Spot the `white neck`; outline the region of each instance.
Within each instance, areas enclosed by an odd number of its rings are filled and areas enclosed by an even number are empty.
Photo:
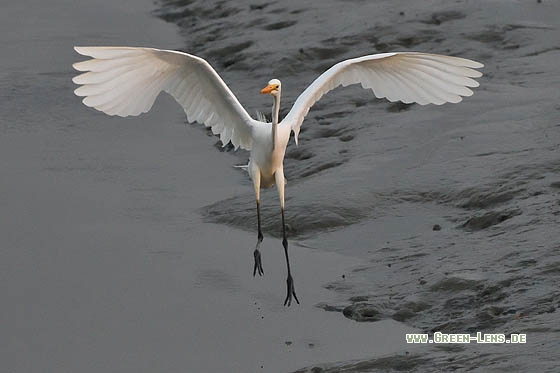
[[[275,149],[276,143],[277,133],[277,129],[279,117],[280,99],[280,92],[277,93],[279,94],[273,96],[272,118],[272,137],[273,149]]]

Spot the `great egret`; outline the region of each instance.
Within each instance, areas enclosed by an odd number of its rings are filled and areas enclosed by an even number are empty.
[[[76,70],[86,72],[73,78],[73,82],[82,86],[75,90],[75,95],[84,96],[83,103],[107,114],[123,116],[137,115],[149,111],[161,90],[171,94],[183,108],[189,122],[197,121],[211,128],[214,134],[218,134],[224,146],[230,141],[236,149],[240,147],[250,151],[248,171],[253,182],[256,199],[258,236],[254,254],[253,276],[264,274],[259,247],[263,239],[260,216],[260,189],[277,185],[281,208],[283,245],[287,264],[287,294],[283,305],[291,305],[292,297],[298,303],[289,262],[285,220],[283,158],[292,131],[297,145],[301,125],[311,106],[325,94],[336,87],[360,83],[362,87],[372,89],[376,97],[396,101],[425,105],[431,103],[438,105],[448,102],[459,103],[463,96],[471,96],[474,92],[468,87],[477,87],[479,83],[472,79],[482,76],[480,72],[472,69],[481,68],[483,64],[467,59],[426,53],[410,52],[382,53],[350,59],[337,63],[318,77],[297,99],[291,110],[283,120],[279,121],[281,82],[277,79],[271,79],[261,93],[271,95],[273,99],[272,114],[272,123],[252,119],[225,83],[207,61],[199,57],[182,52],[149,48],[123,47],[75,47],[77,53],[94,58],[72,65]]]

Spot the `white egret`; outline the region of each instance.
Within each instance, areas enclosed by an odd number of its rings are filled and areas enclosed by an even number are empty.
[[[283,161],[291,131],[297,144],[301,124],[313,104],[325,94],[336,87],[360,83],[363,88],[371,89],[376,97],[396,101],[425,105],[431,103],[438,105],[448,102],[459,103],[463,96],[470,96],[474,92],[468,88],[480,85],[474,79],[483,75],[474,69],[484,67],[481,63],[462,58],[415,52],[382,53],[345,60],[336,64],[322,74],[298,97],[290,111],[282,121],[279,117],[281,82],[277,79],[271,79],[261,93],[273,96],[272,123],[268,123],[251,118],[232,92],[208,62],[199,57],[177,51],[129,47],[75,47],[77,53],[94,58],[72,65],[76,70],[86,72],[73,78],[74,83],[82,85],[74,91],[77,96],[85,96],[82,103],[110,115],[128,116],[137,115],[149,111],[161,90],[171,94],[183,108],[189,122],[197,121],[211,128],[214,134],[219,134],[223,145],[231,142],[236,149],[240,147],[250,151],[248,171],[253,182],[256,199],[258,236],[254,254],[254,273],[264,274],[259,246],[263,239],[260,216],[260,189],[277,185],[281,208],[283,244],[287,266],[287,293],[284,304],[290,306],[293,298],[299,303],[290,269],[285,221],[284,191],[285,187]]]

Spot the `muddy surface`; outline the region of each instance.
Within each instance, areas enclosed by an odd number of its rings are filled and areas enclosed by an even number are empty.
[[[328,372],[410,371],[557,371],[559,358],[560,254],[558,227],[560,220],[560,73],[560,4],[553,1],[364,1],[356,0],[294,1],[204,1],[200,0],[95,2],[55,0],[11,3],[0,11],[2,50],[0,77],[0,266],[2,305],[0,329],[6,347],[0,350],[0,369],[12,372],[54,371],[59,372],[295,371]],[[425,106],[388,103],[357,87],[339,88],[316,103],[303,124],[298,147],[291,141],[286,155],[287,209],[295,285],[302,305],[284,309],[285,276],[276,190],[265,190],[262,196],[264,278],[252,278],[252,250],[256,241],[254,199],[248,174],[233,166],[247,163],[248,153],[222,146],[203,126],[187,124],[180,108],[163,94],[149,114],[135,118],[111,118],[84,107],[73,93],[71,64],[82,59],[71,50],[73,45],[145,45],[184,50],[208,59],[250,113],[270,111],[271,101],[257,92],[273,77],[283,80],[282,116],[286,114],[299,93],[329,66],[343,59],[380,52],[413,50],[462,56],[485,63],[480,88],[458,105]],[[406,345],[405,332],[527,333],[526,345]]]
[[[481,2],[334,1],[314,2],[254,2],[162,1],[156,15],[181,27],[185,50],[207,58],[222,75],[248,110],[263,110],[269,103],[257,95],[258,88],[273,77],[283,80],[283,115],[300,92],[325,69],[343,59],[371,53],[403,50],[424,51],[467,57],[485,63],[480,89],[460,104],[439,107],[397,104],[375,99],[372,94],[353,87],[333,91],[314,106],[303,125],[298,148],[292,142],[286,155],[287,213],[292,238],[305,246],[359,257],[367,261],[327,287],[339,295],[340,302],[318,306],[362,323],[392,319],[428,332],[528,333],[528,343],[522,347],[470,345],[427,347],[416,353],[334,365],[323,365],[324,371],[362,371],[456,369],[505,371],[535,369],[552,371],[557,368],[560,242],[557,231],[560,220],[559,183],[560,114],[558,61],[560,57],[560,4],[550,1],[503,1]],[[201,209],[207,221],[238,227],[252,233],[256,224],[251,190]],[[276,192],[272,189],[263,195],[264,229],[270,236],[279,236]],[[247,155],[236,153],[242,164]]]

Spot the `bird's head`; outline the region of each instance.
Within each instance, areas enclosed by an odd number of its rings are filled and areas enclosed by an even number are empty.
[[[261,90],[261,94],[270,94],[274,96],[277,96],[280,92],[281,88],[281,84],[280,80],[276,79],[273,79],[269,81],[267,86]]]

